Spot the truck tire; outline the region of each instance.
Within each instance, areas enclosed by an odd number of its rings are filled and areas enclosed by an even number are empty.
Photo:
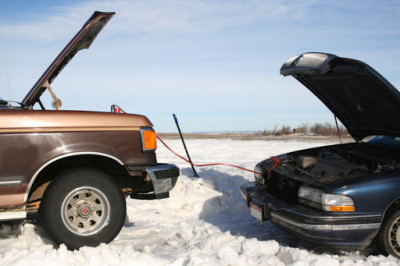
[[[78,168],[60,174],[50,185],[43,197],[40,209],[40,217],[41,223],[52,239],[58,244],[64,243],[69,249],[78,249],[83,246],[96,246],[102,243],[109,243],[117,236],[121,229],[125,220],[126,214],[126,202],[122,192],[117,183],[108,175],[98,170],[87,168]]]

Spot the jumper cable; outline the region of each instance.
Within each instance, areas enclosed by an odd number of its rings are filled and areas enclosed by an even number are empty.
[[[171,149],[157,134],[156,136],[158,140],[160,140],[163,145],[174,154],[181,159],[193,166],[200,167],[208,166],[212,166],[221,165],[234,167],[242,170],[250,172],[256,174],[261,174],[263,173],[253,171],[249,169],[244,168],[236,165],[224,163],[217,163],[199,164],[195,164],[191,162]],[[269,172],[271,171],[278,166],[279,162],[280,162],[277,156],[271,156],[271,160],[273,161],[274,165],[269,169],[265,172]]]
[[[197,173],[196,172],[193,167],[194,166],[198,167],[211,166],[221,165],[234,167],[242,170],[250,172],[256,174],[262,174],[262,173],[250,170],[236,165],[224,163],[217,163],[199,164],[195,164],[190,161],[192,160],[189,160],[183,157],[175,152],[156,134],[157,139],[159,139],[165,147],[178,157],[180,158],[191,165],[196,177],[198,177]],[[279,158],[275,156],[271,156],[271,159],[274,164],[271,168],[266,171],[266,172],[270,172],[271,171],[278,166],[279,162]],[[111,112],[116,113],[126,113],[123,109],[116,105],[112,105],[111,108]],[[182,139],[182,136],[176,116],[175,117],[175,113],[173,116],[177,125],[180,134]],[[184,143],[184,146],[189,158],[190,158],[188,153],[186,149],[186,145]]]

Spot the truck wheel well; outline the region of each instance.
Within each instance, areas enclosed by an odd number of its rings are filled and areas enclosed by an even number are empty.
[[[76,156],[66,157],[51,163],[43,169],[41,171],[35,179],[29,192],[28,201],[28,209],[38,209],[42,197],[49,184],[61,173],[73,168],[85,167],[86,168],[93,168],[108,174],[116,180],[121,187],[121,190],[124,186],[124,181],[129,174],[126,169],[113,159],[107,157],[95,155],[78,155]]]

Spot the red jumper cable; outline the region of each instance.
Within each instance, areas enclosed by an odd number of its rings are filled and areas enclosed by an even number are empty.
[[[223,163],[219,163],[199,164],[195,164],[178,154],[171,149],[156,133],[156,137],[162,142],[165,147],[178,157],[193,166],[199,167],[210,166],[221,165],[234,167],[242,170],[250,172],[256,174],[261,174],[263,173],[253,171],[249,169],[248,169],[235,165]],[[271,160],[273,161],[274,165],[269,169],[265,172],[269,172],[271,171],[278,166],[279,162],[280,162],[278,157],[272,155]],[[111,108],[111,112],[118,113],[126,113],[123,109],[116,105],[112,105]],[[177,124],[179,130],[180,130],[178,124],[177,120],[175,115],[174,114],[174,118]]]
[[[197,167],[211,166],[220,165],[229,166],[233,167],[246,171],[256,174],[261,174],[263,173],[253,171],[249,169],[244,168],[236,165],[224,163],[217,163],[199,164],[195,164],[191,162],[185,158],[178,154],[174,151],[157,135],[156,136],[158,140],[160,140],[163,145],[174,154],[181,159],[190,164]],[[280,162],[278,157],[274,156],[272,156],[271,159],[273,161],[274,165],[269,169],[265,172],[269,172],[271,171],[278,166],[279,162]]]

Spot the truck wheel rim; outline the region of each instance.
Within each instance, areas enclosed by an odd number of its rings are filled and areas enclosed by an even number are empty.
[[[81,187],[73,190],[65,197],[62,203],[61,213],[62,221],[68,230],[75,234],[84,236],[96,234],[106,226],[108,226],[110,214],[110,205],[106,196],[99,190],[93,187]]]
[[[393,222],[390,227],[389,234],[389,242],[392,249],[399,257],[400,255],[400,232],[399,228],[400,226],[400,217],[397,217]]]

